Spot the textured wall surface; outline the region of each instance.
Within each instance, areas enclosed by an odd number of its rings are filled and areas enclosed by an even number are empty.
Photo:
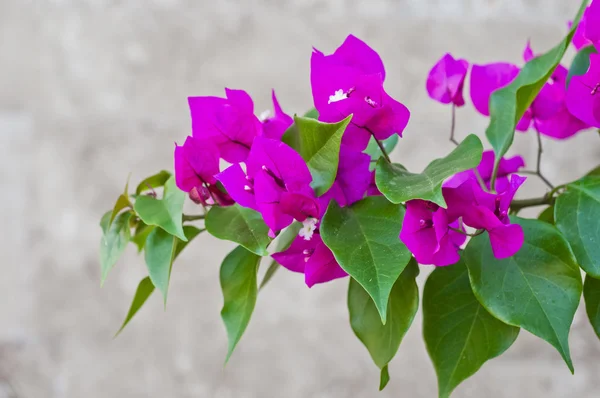
[[[309,60],[312,45],[329,52],[351,31],[368,42],[381,53],[388,71],[387,91],[412,109],[412,118],[394,158],[417,171],[435,156],[448,152],[449,109],[429,100],[424,89],[427,70],[446,50],[478,63],[504,60],[519,62],[526,39],[531,38],[535,49],[546,50],[564,34],[566,20],[577,9],[577,0],[228,0],[0,0],[0,251],[0,397],[51,398],[189,397],[250,398],[275,397],[436,397],[436,379],[422,342],[420,314],[390,367],[392,381],[384,393],[377,393],[378,371],[349,327],[345,300],[347,280],[307,289],[301,276],[282,271],[260,296],[252,323],[227,368],[222,367],[227,341],[219,316],[221,298],[218,280],[219,261],[232,246],[204,235],[184,252],[174,268],[167,312],[156,295],[118,339],[111,339],[125,314],[139,279],[145,274],[143,262],[130,248],[100,290],[97,246],[100,238],[99,218],[121,191],[129,170],[134,181],[158,169],[171,167],[173,142],[183,140],[190,126],[186,99],[188,95],[221,95],[225,86],[247,89],[254,97],[259,111],[269,106],[269,89],[276,88],[284,110],[300,113],[310,107]],[[486,364],[478,374],[459,387],[455,397],[597,397],[600,386],[600,345],[579,309],[570,338],[577,373],[572,377],[553,347],[525,332],[505,355]],[[593,167],[600,159],[600,139],[590,132],[562,143],[547,142],[543,168],[554,183],[564,182]],[[458,134],[483,133],[487,120],[468,109],[459,111]],[[519,134],[514,148],[533,162],[536,148],[533,134]],[[544,186],[532,178],[521,194],[534,193]]]

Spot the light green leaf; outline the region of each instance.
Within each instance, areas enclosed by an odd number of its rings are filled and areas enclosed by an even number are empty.
[[[350,207],[342,208],[334,201],[331,202],[322,222],[320,229],[321,236],[324,242],[332,251],[340,266],[364,288],[372,298],[379,312],[382,322],[386,323],[389,296],[393,286],[411,258],[410,251],[399,241],[399,235],[404,215],[404,208],[399,205],[394,205],[381,196],[373,196],[364,199]]]
[[[305,118],[318,119],[319,115],[319,112],[314,108],[312,108],[304,114],[304,116]]]
[[[381,391],[386,387],[390,380],[388,365],[386,365],[381,369],[380,376],[380,380],[379,391]]]
[[[538,220],[546,222],[550,224],[555,224],[554,215],[554,205],[550,205],[552,206],[549,206],[540,213],[538,217]]]
[[[355,334],[368,350],[374,362],[382,371],[380,385],[380,389],[384,387],[389,379],[388,364],[395,355],[403,338],[411,325],[419,305],[419,293],[415,278],[417,277],[419,270],[417,263],[412,259],[395,283],[390,294],[387,309],[387,323],[383,325],[377,309],[372,299],[362,286],[351,277],[348,293],[348,304],[351,326]]]
[[[555,215],[556,225],[569,242],[581,268],[593,277],[600,278],[600,176],[590,176],[567,185],[565,192],[558,197],[555,204]]]
[[[567,88],[568,87],[573,76],[579,76],[583,75],[588,71],[590,64],[590,55],[597,52],[596,48],[592,45],[590,45],[577,52],[571,64],[566,81]]]
[[[371,157],[372,162],[376,162],[383,154],[381,150],[374,137],[371,138],[367,147],[363,152],[367,154]],[[388,155],[393,151],[397,144],[399,140],[399,136],[397,134],[393,134],[393,135],[386,139],[381,142]]]
[[[402,167],[390,164],[382,158],[378,161],[376,171],[376,184],[380,191],[393,203],[402,203],[414,199],[421,199],[433,202],[443,207],[447,206],[442,195],[442,185],[445,180],[456,173],[473,168],[479,165],[482,156],[483,148],[482,143],[476,135],[469,135],[445,158],[437,159],[430,163],[421,174],[410,173]]]
[[[315,191],[316,196],[320,196],[326,192],[331,186],[335,179],[339,162],[339,155],[342,136],[352,117],[353,116],[349,116],[340,122],[331,124],[317,121],[309,118],[295,117],[294,122],[299,131],[300,141],[299,153],[306,162],[313,178],[311,186]]]
[[[600,280],[587,275],[585,279],[583,294],[586,305],[586,311],[591,324],[598,337],[600,338]]]
[[[139,183],[136,189],[135,195],[139,195],[143,192],[149,190],[153,190],[160,187],[164,186],[171,176],[171,174],[167,171],[163,170],[155,174],[146,178]]]
[[[145,278],[141,280],[138,286],[136,291],[132,302],[127,315],[123,323],[120,328],[116,333],[114,337],[117,337],[144,304],[153,292],[155,288],[151,281],[149,277],[145,277]]]
[[[109,223],[110,226],[118,213],[125,208],[129,207],[134,208],[129,199],[128,186],[129,188],[129,176],[128,178],[123,193],[119,196],[113,208]]]
[[[168,289],[173,261],[175,257],[175,251],[177,243],[177,238],[160,228],[156,228],[148,235],[145,246],[145,260],[150,278],[155,287],[162,293],[165,304],[166,304]]]
[[[494,257],[487,234],[472,238],[464,252],[473,291],[480,302],[491,314],[505,323],[523,328],[552,344],[560,353],[572,372],[573,371],[568,342],[569,330],[582,293],[582,284],[580,271],[567,242],[555,227],[542,221],[524,219],[513,217],[511,222],[520,224],[523,228],[525,239],[523,246],[513,257],[500,260]]]
[[[146,243],[147,236],[157,227],[155,226],[149,226],[144,223],[141,220],[136,228],[134,235],[129,239],[136,245],[138,249],[138,254],[143,250]]]
[[[425,285],[423,296],[423,334],[429,355],[436,370],[440,398],[447,398],[460,383],[477,372],[484,363],[506,351],[517,338],[519,328],[507,325],[490,315],[477,300],[471,289],[466,266],[462,260],[458,263],[447,267],[437,267],[429,276]]]
[[[252,252],[261,256],[268,256],[267,247],[272,240],[268,237],[269,228],[264,222],[262,216],[254,210],[236,205],[225,207],[213,207],[208,213],[205,220],[205,225],[209,233],[219,239],[232,241],[239,244]]]
[[[220,276],[220,281],[224,298],[224,304],[221,315],[227,331],[229,345],[225,363],[227,363],[237,344],[241,338],[249,322],[256,303],[257,295],[257,272],[260,261],[260,257],[240,246],[228,254],[221,265]]]
[[[164,186],[164,194],[162,199],[158,199],[150,196],[138,196],[135,202],[134,209],[140,218],[145,224],[158,226],[170,234],[175,236],[184,241],[186,240],[182,226],[183,205],[186,197],[185,193],[177,188],[174,177],[170,177],[166,182]]]
[[[298,236],[299,231],[302,227],[302,224],[298,222],[295,222],[278,235],[276,242],[276,247],[274,253],[282,252],[289,248],[294,239]],[[274,260],[272,260],[260,284],[259,289],[261,289],[269,282],[276,272],[281,266]]]
[[[100,250],[101,278],[101,286],[104,282],[109,272],[114,266],[124,251],[130,238],[130,220],[132,216],[132,212],[128,211],[119,214],[111,224],[110,222],[111,212],[107,212],[102,218],[101,225],[104,233],[101,239]]]
[[[587,0],[583,0],[577,16],[573,23],[573,27],[562,41],[550,51],[531,60],[521,69],[517,77],[508,85],[492,93],[490,100],[490,122],[486,131],[486,135],[496,154],[496,160],[495,169],[497,169],[499,162],[513,143],[516,125],[550,77],[562,59],[571,42],[576,27],[587,4]]]

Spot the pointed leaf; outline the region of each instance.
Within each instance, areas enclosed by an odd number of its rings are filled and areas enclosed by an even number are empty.
[[[151,281],[149,277],[146,277],[140,281],[140,282],[135,293],[134,298],[132,302],[127,315],[121,327],[116,333],[114,337],[117,337],[144,304],[153,292],[155,288]]]
[[[472,238],[464,252],[472,287],[476,297],[491,314],[505,323],[521,327],[552,344],[560,353],[569,367],[573,371],[568,342],[569,330],[582,293],[582,284],[580,271],[567,242],[555,227],[545,222],[514,217],[511,221],[520,224],[523,228],[525,240],[520,251],[512,257],[501,260],[494,258],[487,234]]]
[[[585,279],[584,288],[583,294],[586,305],[586,311],[591,324],[598,337],[600,338],[600,280],[587,275]]]
[[[236,205],[225,207],[213,207],[208,213],[205,220],[205,225],[209,233],[219,239],[228,240],[239,244],[252,252],[261,256],[268,256],[267,247],[272,240],[268,237],[269,228],[265,223],[260,213],[248,208],[235,204]]]
[[[388,364],[381,369],[379,391],[381,391],[386,387],[389,382],[390,378],[388,366]]]
[[[598,53],[594,46],[590,45],[577,52],[570,66],[566,82],[567,86],[568,87],[573,76],[579,76],[584,75],[588,71],[590,64],[590,55],[593,53]]]
[[[351,326],[355,334],[368,350],[374,362],[382,371],[381,389],[388,383],[385,379],[389,380],[388,364],[395,355],[403,338],[410,327],[418,308],[419,300],[418,288],[415,279],[419,272],[418,264],[412,259],[395,283],[390,294],[387,310],[387,321],[384,326],[372,299],[362,286],[351,277],[348,293],[348,304]]]
[[[110,226],[118,213],[125,208],[129,207],[134,208],[129,199],[129,195],[128,191],[129,187],[129,176],[128,178],[123,193],[119,196],[113,208],[109,223]]]
[[[410,260],[411,255],[407,248],[399,241],[399,235],[404,215],[404,210],[402,206],[389,203],[383,196],[366,197],[351,207],[341,208],[335,201],[331,202],[321,224],[320,231],[323,241],[332,251],[340,266],[364,288],[372,298],[378,310],[383,323],[385,324],[388,304],[390,293],[394,284]]]
[[[558,197],[555,204],[555,213],[556,225],[569,242],[581,268],[593,277],[600,279],[600,176],[590,176],[567,185],[565,192]]]
[[[137,197],[134,207],[134,209],[140,218],[145,224],[158,226],[170,234],[176,236],[180,239],[185,241],[186,239],[182,226],[183,205],[186,197],[185,193],[177,188],[174,177],[170,177],[165,184],[163,199],[159,199],[149,196],[141,196]]]
[[[228,254],[221,265],[220,276],[220,281],[224,298],[224,304],[221,315],[227,331],[229,344],[228,352],[225,360],[226,364],[243,334],[249,322],[256,303],[257,295],[257,272],[260,261],[260,257],[239,246]]]
[[[486,135],[496,154],[496,169],[500,160],[506,153],[512,144],[516,126],[544,85],[550,78],[569,46],[579,21],[587,4],[587,0],[583,0],[576,18],[573,23],[572,28],[561,42],[548,52],[529,61],[520,71],[517,77],[508,85],[492,93],[490,100],[490,122],[486,131]]]
[[[102,219],[101,225],[104,232],[101,239],[100,250],[101,278],[101,285],[103,284],[109,272],[114,266],[124,251],[130,239],[130,221],[132,213],[129,211],[119,214],[109,227],[111,212],[106,213]]]
[[[334,181],[336,176],[339,160],[339,155],[342,136],[352,117],[350,116],[340,122],[331,124],[318,121],[314,119],[299,117],[295,116],[294,122],[299,131],[300,143],[299,153],[306,162],[313,178],[311,185],[318,197],[323,194],[330,188]]]
[[[317,108],[312,108],[304,114],[304,116],[305,118],[318,119],[319,115],[319,112],[315,109]]]
[[[153,190],[160,187],[164,186],[171,176],[172,175],[168,171],[162,170],[156,174],[146,178],[139,183],[136,189],[135,195],[139,195],[143,192],[149,190]]]
[[[483,148],[482,143],[476,135],[469,135],[445,158],[437,159],[430,163],[421,174],[410,173],[402,167],[390,164],[384,158],[378,161],[376,171],[376,184],[380,191],[393,203],[402,203],[414,199],[428,200],[445,208],[446,204],[442,195],[442,185],[445,180],[456,173],[473,168],[479,165],[482,156]]]
[[[138,249],[138,254],[144,249],[148,235],[157,227],[155,226],[149,226],[144,223],[141,220],[136,228],[134,235],[129,239],[136,245]]]
[[[428,277],[423,294],[423,334],[429,355],[436,370],[440,398],[447,398],[460,383],[477,372],[482,365],[489,360],[500,355],[508,349],[517,338],[519,328],[507,325],[490,315],[477,300],[472,291],[465,263],[461,261],[449,267],[437,267]]]
[[[155,228],[148,236],[145,247],[145,260],[150,278],[155,287],[162,293],[165,304],[166,305],[169,281],[177,243],[177,238],[160,228]]]

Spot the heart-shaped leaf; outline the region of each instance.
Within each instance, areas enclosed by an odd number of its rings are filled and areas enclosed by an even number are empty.
[[[379,312],[382,322],[386,324],[387,310],[390,293],[394,284],[410,260],[411,255],[407,248],[399,241],[399,235],[404,215],[404,207],[389,202],[382,196],[373,196],[364,199],[350,207],[342,208],[334,201],[331,202],[322,222],[320,229],[321,236],[326,245],[330,248],[341,267],[357,281],[371,296]]]
[[[587,275],[585,279],[583,294],[586,305],[586,311],[591,324],[598,337],[600,338],[600,280]]]
[[[559,44],[546,53],[531,60],[521,69],[517,77],[508,85],[492,93],[490,100],[490,122],[486,131],[486,135],[496,154],[496,170],[500,161],[512,144],[516,126],[544,85],[549,79],[564,55],[572,40],[575,30],[586,7],[588,0],[583,0],[577,15],[573,23],[573,27]]]
[[[317,196],[324,194],[331,186],[335,179],[339,162],[339,155],[342,136],[352,117],[350,116],[340,122],[331,124],[322,122],[309,118],[297,117],[296,115],[294,122],[298,129],[300,142],[299,152],[307,164],[313,178],[311,185]]]
[[[171,174],[167,171],[163,170],[151,176],[146,178],[139,183],[136,189],[135,194],[139,196],[142,192],[149,190],[153,190],[160,187],[164,186],[171,176]]]
[[[138,253],[142,252],[145,246],[147,237],[157,226],[149,226],[144,223],[140,220],[134,234],[130,240],[136,245],[138,249]]]
[[[389,380],[388,364],[395,355],[404,336],[410,327],[418,308],[419,300],[418,286],[415,279],[419,272],[418,264],[412,259],[395,283],[390,294],[387,310],[387,323],[383,325],[378,311],[369,295],[361,285],[352,278],[350,280],[348,295],[348,304],[351,326],[354,332],[368,350],[374,362],[382,371],[379,389],[383,389]]]
[[[558,197],[555,204],[555,215],[556,225],[569,242],[581,267],[590,275],[600,279],[600,176],[590,176],[567,185],[565,192]]]
[[[478,137],[474,135],[469,135],[445,158],[437,159],[430,163],[421,174],[410,173],[402,167],[388,163],[385,159],[380,159],[377,164],[376,173],[376,184],[380,191],[393,203],[402,203],[414,199],[421,199],[433,202],[443,207],[447,206],[442,195],[442,185],[445,180],[456,173],[473,168],[479,165],[482,157],[483,147]]]
[[[165,182],[163,198],[159,199],[149,196],[138,196],[134,205],[134,209],[140,218],[145,224],[158,226],[170,234],[175,236],[184,241],[186,240],[182,225],[182,220],[183,206],[186,194],[177,188],[174,177],[171,177]]]
[[[102,217],[101,224],[103,231],[103,235],[101,239],[100,250],[101,278],[101,285],[103,284],[109,272],[114,266],[124,251],[130,239],[130,220],[133,214],[129,211],[118,214],[111,224],[110,220],[112,212],[109,211]]]
[[[145,246],[145,260],[150,278],[155,287],[162,293],[165,304],[166,305],[167,296],[169,281],[177,243],[177,238],[160,228],[156,228],[148,235]]]
[[[569,367],[573,371],[568,342],[569,330],[582,293],[582,284],[580,271],[566,240],[555,227],[545,222],[514,217],[511,221],[520,224],[523,228],[525,239],[523,246],[513,257],[500,260],[495,258],[487,236],[483,235],[472,238],[464,252],[473,291],[480,302],[491,314],[505,323],[523,328],[552,344],[560,353]]]
[[[221,315],[227,331],[229,344],[228,351],[225,362],[227,363],[237,344],[241,338],[249,322],[256,303],[258,287],[257,286],[257,272],[260,261],[260,257],[244,248],[239,246],[228,254],[221,265],[220,274],[220,281],[224,298],[224,304]]]
[[[260,213],[248,208],[242,207],[237,204],[226,207],[213,207],[208,213],[205,220],[205,225],[209,233],[217,238],[224,240],[228,240],[239,244],[254,253],[260,256],[268,256],[267,247],[272,240],[268,236],[269,228],[265,223]]]
[[[423,334],[427,349],[437,373],[439,394],[439,398],[447,398],[458,385],[476,372],[485,362],[500,355],[510,347],[517,337],[520,328],[507,325],[490,315],[478,301],[472,291],[465,262],[461,261],[449,267],[437,267],[429,276],[425,285],[423,296]]]

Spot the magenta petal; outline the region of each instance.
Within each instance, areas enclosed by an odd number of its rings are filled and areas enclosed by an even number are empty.
[[[232,165],[216,176],[217,180],[221,182],[227,192],[233,200],[242,206],[258,210],[252,185],[248,180],[240,165],[238,164]]]
[[[189,192],[194,188],[201,187],[204,183],[213,184],[217,181],[214,176],[219,172],[219,153],[217,148],[209,141],[188,136],[183,146],[176,146],[175,153],[175,176],[177,185],[182,191]]]
[[[485,65],[472,65],[470,91],[473,104],[478,111],[485,116],[489,116],[489,100],[492,93],[498,89],[507,85],[519,74],[519,68],[515,65],[507,63],[494,63]]]
[[[335,200],[339,206],[344,207],[347,205],[346,198],[339,182],[335,181],[334,182],[330,189],[326,193],[322,195],[318,198],[320,213],[317,218],[321,219],[324,215],[328,207],[331,200]]]
[[[286,192],[281,193],[280,203],[282,212],[291,216],[298,221],[302,222],[309,217],[316,218],[320,217],[320,210],[318,201],[314,198],[302,194]]]
[[[336,180],[344,194],[346,204],[350,205],[357,201],[361,200],[364,196],[371,183],[371,172],[369,168],[371,160],[370,156],[364,153],[355,150],[344,145],[343,144],[340,150],[339,166]]]
[[[457,106],[464,105],[463,91],[464,81],[467,73],[468,65],[467,61],[454,59],[451,54],[447,53],[434,66],[429,73],[426,86],[429,96],[433,99],[444,104],[453,103]]]
[[[316,244],[316,240],[306,240],[298,235],[288,249],[282,252],[272,254],[271,257],[277,261],[281,265],[291,271],[295,272],[304,273],[306,261],[314,251]]]
[[[383,80],[385,80],[385,71],[383,63],[377,52],[370,47],[364,42],[353,35],[349,35],[338,49],[329,57],[337,63],[356,68],[360,70],[362,74],[380,74]]]
[[[496,258],[500,259],[510,257],[517,253],[523,245],[524,239],[524,234],[521,226],[517,224],[510,224],[508,225],[502,225],[488,231],[493,253]]]
[[[293,119],[288,115],[284,113],[279,104],[273,89],[272,94],[272,98],[274,110],[274,116],[266,119],[262,121],[263,133],[265,137],[277,140],[281,140],[281,139],[285,132],[293,123]]]
[[[584,34],[585,38],[591,41],[596,47],[596,48],[600,47],[600,2],[597,0],[592,2],[586,11],[585,16],[585,21]]]
[[[230,104],[241,111],[248,114],[254,114],[254,106],[253,102],[251,98],[245,91],[241,90],[232,89],[226,88],[225,90],[227,98]]]
[[[439,249],[433,256],[431,263],[436,266],[446,266],[454,264],[460,260],[459,247],[454,244],[449,236],[445,235],[442,239],[439,244]]]
[[[313,235],[312,240],[316,240],[316,245],[314,253],[311,255],[305,266],[305,282],[308,287],[312,287],[314,284],[323,283],[346,276],[347,274],[339,265],[330,249],[323,243],[319,235]]]
[[[279,141],[259,136],[255,138],[247,163],[248,173],[249,176],[254,176],[261,170],[265,169],[286,184],[310,184],[312,177],[305,162],[297,152],[287,145]]]
[[[567,90],[566,99],[567,108],[573,115],[590,126],[600,127],[600,93],[599,89],[595,89],[600,83],[600,54],[595,53],[590,55],[590,66],[587,73],[581,76],[573,76]]]

